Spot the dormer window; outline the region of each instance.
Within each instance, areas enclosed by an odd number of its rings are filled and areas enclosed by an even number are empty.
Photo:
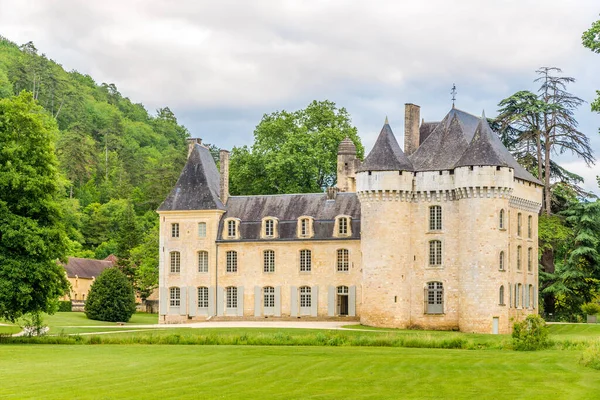
[[[223,239],[239,239],[240,235],[239,225],[240,221],[239,219],[235,218],[229,218],[224,221]]]
[[[265,238],[276,238],[277,236],[277,219],[272,217],[264,217],[262,223],[262,237]]]
[[[334,226],[334,237],[347,237],[352,235],[351,227],[351,217],[349,216],[341,215],[336,218]]]
[[[301,216],[298,221],[297,236],[301,238],[309,238],[313,236],[313,221],[312,217],[306,216]]]

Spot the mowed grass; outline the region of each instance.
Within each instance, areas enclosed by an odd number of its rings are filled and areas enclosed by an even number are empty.
[[[0,335],[11,335],[17,333],[21,330],[20,327],[13,325],[0,325]]]
[[[0,350],[0,399],[26,399],[30,398],[61,399],[68,398],[91,399],[140,398],[151,399],[180,398],[263,399],[341,399],[472,399],[505,398],[542,399],[596,399],[600,389],[600,376],[598,371],[580,366],[577,361],[581,352],[553,350],[534,352],[511,352],[499,350],[482,351],[392,348],[318,347],[111,345],[93,346],[47,345],[1,345]]]
[[[64,329],[67,327],[82,326],[117,326],[117,324],[113,322],[100,321],[88,319],[84,312],[58,312],[52,315],[44,315],[44,322],[50,329],[50,333],[57,330]],[[135,313],[131,318],[124,326],[131,325],[145,325],[158,324],[158,314]]]

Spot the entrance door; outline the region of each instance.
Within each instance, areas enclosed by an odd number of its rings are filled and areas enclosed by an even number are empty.
[[[337,314],[343,316],[347,316],[348,314],[348,287],[346,286],[341,286],[337,287]]]
[[[499,317],[493,317],[493,334],[498,334],[499,332]]]
[[[304,287],[300,287],[300,294],[299,292],[300,298],[300,315],[311,315],[311,288],[308,286],[302,286]]]

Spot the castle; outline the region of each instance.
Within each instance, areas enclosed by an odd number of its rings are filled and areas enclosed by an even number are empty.
[[[192,138],[187,162],[176,185],[160,208],[159,317],[160,323],[179,323],[217,318],[355,318],[365,325],[396,328],[455,329],[466,332],[510,333],[512,322],[537,311],[538,271],[538,213],[541,206],[542,183],[519,165],[491,130],[485,117],[478,117],[454,108],[439,122],[420,122],[420,106],[406,103],[404,151],[400,148],[387,119],[372,150],[361,163],[351,139],[341,141],[338,152],[337,185],[324,193],[246,196],[228,195],[229,153],[221,150],[219,171],[208,149]]]

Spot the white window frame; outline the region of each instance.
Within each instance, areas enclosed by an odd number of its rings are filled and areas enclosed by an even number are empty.
[[[236,238],[237,236],[237,222],[234,220],[228,220],[227,223],[227,237],[230,238]]]
[[[202,250],[201,250],[197,252],[198,264],[198,272],[201,273],[208,273],[208,268],[209,262],[208,251]]]
[[[170,273],[173,274],[179,274],[181,271],[181,253],[178,251],[171,251],[170,254]]]
[[[530,214],[530,216],[528,216],[528,238],[530,239],[532,238],[533,224],[533,218]]]
[[[337,257],[337,272],[348,272],[349,270],[349,250],[345,248],[340,248],[342,249],[337,249],[336,253]]]
[[[169,301],[170,307],[180,307],[181,303],[181,289],[178,287],[170,287],[169,290],[170,298],[169,296]]]
[[[517,249],[516,255],[517,259],[516,261],[517,267],[517,271],[521,271],[522,265],[522,246],[518,244]]]
[[[505,230],[506,228],[506,213],[504,209],[500,209],[499,214],[499,229],[501,230]]]
[[[438,239],[433,239],[428,242],[428,263],[429,267],[433,267],[437,268],[443,266],[443,250],[442,241]]]
[[[171,223],[171,238],[179,238],[180,236],[180,227],[179,223]]]
[[[233,250],[229,250],[227,251],[226,252],[226,272],[229,273],[236,273],[238,270],[238,256],[237,251]]]
[[[499,289],[499,305],[504,306],[505,304],[505,292],[504,285],[501,285]]]
[[[425,290],[425,303],[426,307],[425,314],[444,314],[444,287],[443,282],[437,281],[430,281],[432,282],[427,282]]]
[[[207,228],[206,223],[206,222],[199,222],[198,225],[198,237],[201,238],[206,238],[206,233],[207,233],[206,229]]]
[[[301,308],[308,308],[312,306],[312,291],[310,286],[303,286],[299,288],[299,290],[300,295],[299,302]]]
[[[532,254],[533,256],[533,251],[532,247],[529,247],[527,252],[527,256],[528,272],[532,272],[533,268],[533,259]]]
[[[237,309],[238,305],[238,292],[237,287],[233,286],[230,286],[226,288],[226,308],[229,309]]]
[[[201,286],[197,288],[198,292],[198,308],[208,308],[209,306],[209,291],[208,287],[202,286]]]
[[[302,272],[307,273],[312,271],[312,251],[308,249],[302,249],[299,253],[299,261],[300,272]]]
[[[442,209],[441,205],[434,205],[429,207],[429,231],[441,231],[443,227],[442,214]]]
[[[266,308],[271,308],[275,307],[275,288],[271,286],[267,286],[263,287],[263,307]]]
[[[274,273],[275,271],[275,251],[270,249],[268,249],[263,251],[263,272],[266,273]]]
[[[519,212],[517,215],[517,236],[520,237],[522,236],[522,213]]]

